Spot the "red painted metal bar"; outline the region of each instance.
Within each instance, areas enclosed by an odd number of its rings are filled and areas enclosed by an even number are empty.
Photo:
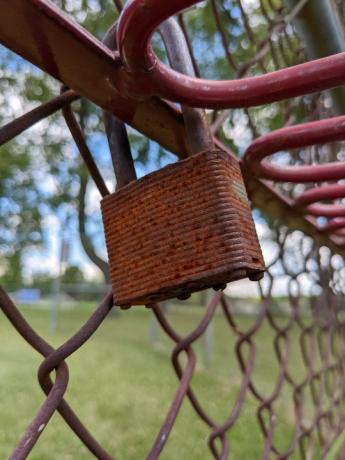
[[[265,160],[265,158],[280,151],[286,150],[299,149],[314,145],[345,140],[345,116],[318,121],[300,124],[277,130],[261,137],[255,140],[247,150],[243,160],[246,167],[256,176],[277,181],[298,182],[296,183],[311,182],[319,182],[329,180],[339,180],[345,177],[345,162],[336,162],[317,165],[296,166],[286,167],[277,166]]]
[[[296,204],[300,205],[304,205],[321,201],[326,201],[331,200],[340,199],[345,197],[345,184],[341,184],[337,183],[338,184],[330,184],[317,187],[304,191],[296,200]]]
[[[0,43],[62,82],[81,96],[85,97],[122,120],[171,151],[184,157],[187,153],[188,147],[185,138],[183,119],[179,111],[171,104],[157,98],[150,98],[143,101],[139,101],[120,95],[116,87],[116,82],[121,76],[119,72],[120,62],[118,56],[83,28],[67,16],[51,2],[47,0],[13,0],[9,1],[0,1]]]
[[[340,229],[344,227],[345,227],[345,218],[336,218],[331,220],[330,220],[325,227],[325,231],[332,231]]]
[[[334,233],[339,236],[344,237],[345,237],[345,228],[341,228],[336,230],[335,229]]]
[[[345,177],[345,162],[337,162],[314,165],[306,165],[290,167],[280,167],[266,161],[266,157],[283,150],[288,150],[345,140],[345,116],[313,122],[306,123],[277,130],[259,138],[248,148],[244,156],[243,163],[246,169],[255,176],[276,181],[282,181],[298,183],[317,182],[340,180]],[[293,207],[303,207],[305,213],[315,216],[340,217],[345,215],[345,206],[337,204],[323,204],[319,202],[341,199],[345,197],[345,184],[336,183],[314,187],[303,192],[294,200]],[[322,230],[328,233],[344,237],[344,232],[339,230],[345,228],[345,219],[329,222]]]
[[[246,107],[270,102],[339,86],[345,82],[345,53],[336,55],[260,76],[231,81],[215,81],[198,79],[180,74],[160,63],[150,48],[149,41],[154,30],[159,23],[182,9],[199,2],[188,0],[162,3],[158,0],[134,0],[125,7],[120,18],[118,37],[121,55],[112,52],[85,30],[66,16],[48,0],[13,0],[9,2],[2,2],[0,9],[0,41],[5,45],[55,77],[74,90],[166,146],[173,151],[185,149],[184,139],[179,138],[178,121],[171,106],[157,99],[147,98],[150,94],[190,105],[209,107]]]
[[[181,74],[164,65],[153,52],[150,42],[153,33],[159,24],[184,8],[197,4],[201,0],[177,0],[169,3],[158,0],[133,0],[124,8],[119,21],[117,39],[121,59],[124,66],[120,70],[121,76],[118,80],[118,87],[122,94],[139,98],[153,95],[192,106],[218,109],[223,108],[250,107],[336,87],[345,83],[345,52],[263,75],[238,80],[218,81],[198,79]]]
[[[314,216],[320,216],[329,218],[344,217],[345,217],[345,205],[337,204],[322,204],[316,203],[318,204],[312,204],[306,207],[306,209],[309,215]]]

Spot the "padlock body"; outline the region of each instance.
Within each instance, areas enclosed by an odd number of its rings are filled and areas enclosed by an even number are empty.
[[[115,193],[105,197],[101,204],[115,305],[126,306],[137,304],[149,304],[175,297],[183,297],[193,292],[211,287],[217,287],[231,281],[262,273],[264,269],[264,263],[239,165],[236,159],[221,150],[214,150],[194,155],[157,171],[129,184]]]

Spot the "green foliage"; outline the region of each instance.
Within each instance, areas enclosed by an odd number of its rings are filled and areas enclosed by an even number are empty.
[[[44,272],[39,272],[35,273],[29,287],[31,287],[39,289],[42,295],[50,295],[52,294],[53,286],[55,279],[54,277]]]
[[[39,208],[41,197],[33,176],[32,160],[23,147],[17,143],[0,147],[0,255],[0,283],[11,288],[17,288],[22,281],[22,253],[25,248],[39,245],[42,240],[41,213]]]
[[[0,276],[0,285],[3,285],[6,289],[11,290],[18,289],[21,285],[23,280],[22,275],[22,268],[21,253],[18,251],[8,255],[4,259],[2,263],[0,258],[0,262],[3,272],[2,276]]]
[[[67,267],[63,274],[61,278],[61,282],[63,283],[70,284],[76,284],[83,283],[84,281],[84,275],[82,270],[77,266],[72,265],[72,266]]]

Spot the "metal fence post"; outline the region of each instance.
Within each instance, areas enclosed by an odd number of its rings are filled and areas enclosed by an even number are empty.
[[[210,369],[213,360],[214,334],[214,318],[209,324],[202,338],[203,354],[203,358],[204,366],[206,370]],[[210,302],[212,295],[212,291],[208,290],[202,293],[202,305],[206,305]]]
[[[309,0],[304,5],[296,16],[293,21],[296,28],[297,32],[305,46],[307,54],[310,59],[315,59],[343,52],[345,49],[345,35],[335,8],[332,4],[331,0]],[[336,114],[345,114],[345,87],[340,87],[329,92],[332,98],[333,107]],[[292,9],[300,3],[300,0],[284,0],[285,4]]]

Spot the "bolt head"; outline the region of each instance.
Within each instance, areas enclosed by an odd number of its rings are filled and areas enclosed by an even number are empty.
[[[253,274],[249,275],[249,280],[253,281],[257,281],[261,280],[264,276],[264,273],[262,272],[257,272],[255,273],[251,273]]]
[[[216,291],[221,291],[225,290],[225,289],[227,285],[228,284],[223,283],[225,284],[221,284],[213,286],[213,289]]]

